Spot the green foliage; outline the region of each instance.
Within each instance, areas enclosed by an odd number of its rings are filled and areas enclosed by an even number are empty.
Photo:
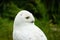
[[[37,19],[36,18],[35,24],[42,30],[43,30],[46,35],[48,39],[49,40],[60,40],[59,36],[60,38],[60,28],[59,24],[57,25],[58,24],[54,24],[49,21],[44,22],[44,21],[45,20],[41,21]]]
[[[10,3],[4,4],[3,7],[3,12],[2,17],[12,18],[16,17],[14,16],[22,9],[20,9],[12,2]]]
[[[5,18],[5,19],[0,18],[0,40],[12,40],[12,30],[13,26],[11,25],[13,25],[13,21],[9,20]]]

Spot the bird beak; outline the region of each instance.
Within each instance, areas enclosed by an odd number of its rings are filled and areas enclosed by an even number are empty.
[[[34,21],[31,21],[31,23],[34,23]]]

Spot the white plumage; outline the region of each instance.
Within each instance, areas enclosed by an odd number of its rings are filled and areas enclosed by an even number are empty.
[[[25,10],[23,10],[19,12],[16,16],[14,21],[13,32],[13,40],[47,40],[46,36],[45,35],[42,30],[37,27],[34,23],[35,20],[32,14],[32,13],[29,12]]]

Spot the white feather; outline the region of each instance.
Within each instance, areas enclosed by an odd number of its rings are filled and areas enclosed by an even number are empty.
[[[34,23],[35,22],[31,22],[36,20],[34,18],[32,14],[32,13],[29,12],[25,10],[23,10],[19,12],[15,18],[14,22],[13,33],[13,40],[47,40],[47,38],[41,29],[38,28]],[[27,20],[26,17],[29,17]]]

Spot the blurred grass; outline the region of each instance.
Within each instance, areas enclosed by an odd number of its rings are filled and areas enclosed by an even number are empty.
[[[60,24],[54,24],[49,21],[44,22],[44,20],[42,21],[40,21],[36,19],[36,20],[35,24],[41,29],[43,30],[46,35],[48,39],[49,40],[60,40]]]
[[[13,21],[6,19],[4,19],[0,18],[0,40],[12,40],[12,31],[13,25]]]

